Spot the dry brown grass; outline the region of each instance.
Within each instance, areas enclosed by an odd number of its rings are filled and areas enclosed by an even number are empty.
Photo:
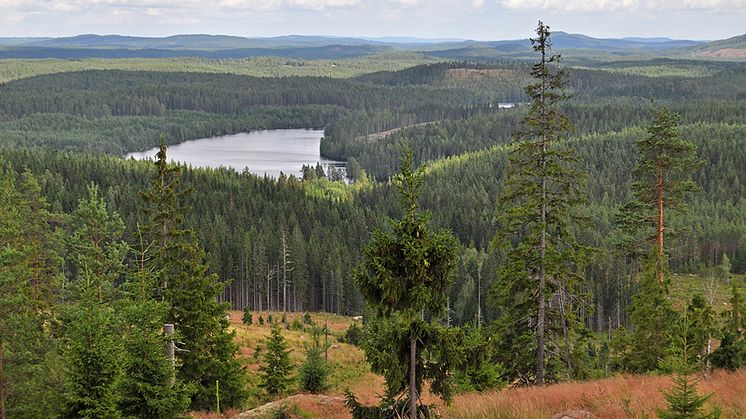
[[[587,382],[565,383],[539,388],[526,388],[505,390],[500,392],[464,394],[456,397],[452,406],[444,409],[447,417],[464,418],[548,418],[553,414],[569,410],[583,410],[591,412],[601,418],[632,418],[655,417],[656,410],[664,407],[665,401],[661,390],[671,388],[671,378],[667,376],[620,376]],[[716,404],[723,410],[723,418],[739,418],[746,417],[746,369],[735,373],[719,372],[699,379],[700,394],[713,393],[710,405]]]
[[[556,413],[571,410],[583,410],[591,412],[600,418],[632,418],[655,417],[655,412],[666,404],[661,390],[671,387],[671,377],[661,376],[628,375],[587,382],[564,383],[540,388],[507,389],[499,392],[469,393],[456,396],[451,406],[447,406],[426,394],[424,398],[427,403],[438,403],[440,413],[446,418],[547,418]],[[333,369],[327,397],[304,395],[291,396],[302,417],[350,418],[341,398],[344,388],[350,388],[364,405],[377,404],[384,389],[382,377],[372,373],[361,350],[353,346],[337,342],[336,338],[330,335],[329,359]],[[700,394],[713,393],[710,405],[715,404],[722,410],[724,418],[746,418],[746,370],[733,373],[719,371],[705,377],[700,377],[699,386]],[[256,321],[260,313],[266,320],[267,312],[254,313],[254,325],[244,326],[241,322],[242,312],[231,311],[231,323],[241,347],[242,362],[249,370],[250,379],[249,388],[255,387],[258,379],[257,371],[259,364],[253,357],[257,344],[262,345],[270,331],[270,325],[259,326]],[[303,360],[302,347],[309,337],[302,331],[282,330],[291,350],[291,360],[298,366]],[[328,320],[331,332],[338,334],[347,329],[353,320],[347,317],[328,315]],[[286,313],[288,322],[301,317],[301,313]],[[323,314],[311,314],[315,322],[323,324]],[[262,404],[259,397],[250,402],[249,408]],[[278,321],[282,313],[272,313]],[[239,412],[230,412],[224,417],[231,417]],[[205,414],[199,418],[215,417]]]

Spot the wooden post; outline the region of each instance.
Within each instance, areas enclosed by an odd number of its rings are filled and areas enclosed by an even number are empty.
[[[171,363],[173,369],[175,369],[175,344],[173,340],[168,340],[166,344],[166,353],[167,357]],[[174,324],[164,324],[163,328],[165,336],[172,336],[174,332]],[[173,371],[169,380],[169,385],[172,386],[175,384],[175,371]]]

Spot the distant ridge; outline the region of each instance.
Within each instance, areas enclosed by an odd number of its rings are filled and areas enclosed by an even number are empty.
[[[210,50],[252,48],[278,48],[341,45],[384,45],[397,46],[408,45],[412,46],[423,45],[465,46],[472,45],[515,48],[519,46],[529,48],[528,39],[523,39],[488,41],[476,41],[454,38],[378,37],[348,37],[292,35],[262,38],[252,38],[225,35],[183,34],[164,37],[139,37],[133,36],[83,34],[78,36],[55,38],[0,38],[0,45],[32,47],[77,48],[118,48],[141,49],[205,49]],[[610,39],[594,38],[589,36],[556,31],[553,35],[554,45],[559,48],[657,48],[691,46],[703,44],[701,41],[677,40],[666,38],[644,38],[634,37],[618,39]]]
[[[713,41],[699,47],[693,48],[691,51],[692,55],[696,57],[736,60],[742,60],[746,59],[746,34],[725,39],[723,40]]]
[[[155,58],[188,56],[208,58],[241,58],[253,56],[273,56],[306,59],[333,59],[353,57],[389,50],[413,51],[444,59],[485,61],[526,57],[531,52],[529,38],[508,40],[480,41],[452,38],[385,37],[360,37],[289,35],[265,38],[201,34],[182,34],[163,37],[83,34],[77,36],[54,38],[16,37],[0,37],[0,58]],[[555,31],[552,36],[553,46],[567,57],[624,57],[653,54],[668,57],[746,60],[746,34],[712,42],[654,37],[596,38],[586,35]]]

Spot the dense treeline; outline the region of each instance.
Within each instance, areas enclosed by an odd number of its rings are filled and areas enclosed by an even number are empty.
[[[235,115],[217,114],[185,110],[167,111],[157,116],[103,116],[99,118],[55,113],[38,113],[16,119],[0,121],[0,135],[7,144],[21,147],[65,150],[122,155],[129,151],[146,149],[155,146],[164,133],[169,144],[179,143],[188,140],[255,130],[282,128],[321,128],[330,120],[346,112],[340,108],[328,105],[306,105],[285,107],[256,107],[244,113]]]
[[[361,299],[348,274],[359,256],[360,249],[367,235],[367,226],[379,216],[371,210],[351,202],[338,202],[308,195],[300,181],[294,177],[275,180],[223,169],[217,170],[185,169],[182,178],[183,183],[194,191],[185,203],[191,210],[186,222],[194,229],[200,242],[206,249],[211,270],[223,281],[231,281],[222,296],[237,308],[248,306],[254,309],[282,309],[283,297],[282,282],[289,284],[287,309],[321,311],[326,300],[328,311],[344,314],[360,313],[362,306]],[[1,152],[5,160],[18,170],[28,169],[39,176],[43,192],[56,212],[70,211],[87,192],[89,182],[97,184],[111,206],[120,213],[127,227],[125,238],[132,241],[138,222],[142,223],[142,208],[136,199],[152,175],[151,164],[114,158],[63,152],[6,149]],[[283,266],[283,249],[287,254]]]
[[[215,275],[208,273],[204,252],[184,222],[186,207],[180,202],[188,192],[178,185],[179,168],[167,166],[163,152],[137,202],[141,205],[142,224],[137,223],[136,240],[129,243],[121,239],[126,227],[116,211],[111,210],[97,185],[91,182],[70,211],[58,212],[49,205],[38,178],[27,169],[17,172],[0,159],[0,238],[3,244],[0,266],[0,305],[4,313],[0,321],[0,417],[104,417],[111,418],[134,417],[170,418],[183,416],[187,409],[204,410],[215,406],[214,385],[219,381],[225,392],[222,406],[239,407],[246,395],[245,374],[236,357],[238,346],[225,315],[228,306],[217,299],[223,288]]]
[[[295,309],[321,309],[325,293],[330,311],[355,314],[362,308],[360,298],[349,278],[350,269],[358,259],[368,226],[385,215],[398,215],[393,189],[384,184],[362,189],[339,202],[317,197],[331,185],[283,178],[277,182],[226,170],[185,170],[184,181],[196,191],[189,204],[194,210],[188,221],[208,251],[210,265],[222,280],[234,279],[224,296],[237,307],[267,308],[269,276],[269,305],[276,309],[281,302],[278,275],[282,276],[282,233],[295,268],[288,274]],[[709,162],[693,176],[703,191],[691,197],[688,213],[674,219],[671,231],[676,230],[675,246],[671,250],[671,268],[676,271],[697,273],[701,267],[717,265],[725,252],[731,258],[734,272],[746,272],[746,217],[742,198],[746,193],[741,150],[746,131],[743,125],[715,124],[694,124],[686,126],[687,137],[697,144],[700,157]],[[493,279],[498,256],[484,253],[494,233],[495,195],[499,192],[505,163],[505,149],[499,146],[489,150],[475,152],[430,165],[421,200],[424,208],[432,212],[436,225],[452,229],[465,248],[462,267],[452,289],[453,302],[475,301],[478,276],[484,296]],[[87,182],[97,182],[131,229],[137,221],[138,208],[132,199],[144,185],[149,170],[146,164],[92,156],[34,151],[4,150],[5,158],[20,170],[26,166],[41,176],[43,189],[56,209],[69,211],[84,193]],[[634,128],[605,134],[589,134],[572,140],[584,169],[588,171],[588,212],[597,228],[581,232],[584,242],[609,250],[615,226],[615,207],[628,199],[634,142],[642,132]],[[589,269],[589,286],[600,309],[594,316],[607,319],[609,314],[616,318],[633,289],[623,281],[621,268],[610,254]],[[473,306],[458,306],[457,323],[472,318]],[[487,320],[496,316],[483,297],[481,310]],[[470,277],[476,283],[470,292],[462,288]],[[319,195],[310,192],[321,187]]]
[[[512,134],[524,112],[523,108],[506,109],[478,114],[480,109],[473,110],[477,115],[461,119],[447,120],[425,125],[405,129],[406,136],[415,151],[415,159],[419,164],[510,143]],[[341,160],[352,157],[371,175],[380,180],[385,180],[398,170],[396,144],[402,139],[402,132],[395,132],[383,138],[369,139],[364,136],[341,135],[337,133],[345,129],[352,130],[366,124],[357,117],[337,119],[325,130],[329,138],[348,138],[332,150],[328,140],[321,149]],[[652,104],[646,103],[604,101],[592,104],[568,104],[562,108],[573,123],[573,134],[604,133],[621,130],[626,127],[643,125],[649,117]],[[746,102],[740,101],[694,100],[670,103],[669,107],[681,115],[683,123],[709,122],[746,123]],[[411,124],[417,123],[413,118]]]
[[[742,125],[716,124],[695,124],[684,126],[685,137],[697,144],[698,154],[707,164],[695,172],[693,178],[703,191],[694,194],[687,200],[688,212],[672,217],[669,229],[672,239],[669,254],[671,271],[698,273],[702,268],[719,264],[725,252],[732,261],[732,271],[738,273],[746,272],[746,217],[743,185],[746,178],[742,169],[746,163],[740,150],[745,146],[746,128]],[[588,174],[586,190],[589,202],[586,211],[593,229],[582,229],[578,226],[581,242],[603,249],[602,254],[589,265],[586,288],[594,300],[596,311],[592,317],[589,310],[587,321],[594,326],[604,318],[598,329],[605,328],[610,316],[615,325],[626,324],[624,308],[635,290],[624,270],[625,262],[614,254],[617,207],[630,198],[631,171],[634,165],[634,141],[645,133],[638,127],[617,132],[587,135],[573,140],[568,146],[576,150],[582,167]],[[495,233],[495,205],[493,197],[501,191],[507,150],[502,146],[490,150],[473,153],[432,164],[422,198],[424,206],[431,210],[436,224],[450,227],[463,243],[484,250]],[[494,266],[499,264],[498,255],[484,255],[485,271],[481,275],[486,283],[494,279]],[[456,302],[459,290],[466,278],[462,276],[455,282],[452,296]],[[372,205],[377,198],[372,192],[360,198]],[[497,314],[485,304],[483,311],[490,319]],[[474,269],[471,278],[478,277]]]
[[[97,152],[118,153],[148,148],[158,145],[158,136],[153,134],[154,126],[160,126],[169,133],[170,142],[178,142],[203,136],[267,128],[322,127],[351,113],[358,119],[379,115],[376,119],[385,122],[363,126],[363,134],[398,126],[411,119],[417,122],[469,115],[473,107],[492,103],[495,92],[432,86],[398,86],[376,85],[350,80],[315,77],[295,77],[267,78],[220,74],[110,71],[85,71],[35,77],[11,82],[0,86],[3,101],[0,105],[0,134],[10,145],[39,146]]]

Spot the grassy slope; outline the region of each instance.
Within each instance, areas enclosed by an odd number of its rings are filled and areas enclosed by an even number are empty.
[[[335,336],[339,336],[354,322],[353,318],[328,314],[327,318],[330,331],[328,356],[332,371],[328,381],[329,388],[325,394],[341,396],[345,388],[349,388],[363,396],[361,400],[367,403],[375,403],[377,393],[383,392],[383,383],[382,378],[372,373],[363,352],[355,346],[338,342]],[[241,347],[240,354],[242,362],[248,369],[250,398],[247,403],[247,407],[252,408],[266,402],[259,387],[259,368],[262,362],[262,350],[258,360],[254,357],[257,346],[263,346],[271,328],[266,321],[268,312],[253,312],[253,325],[248,326],[241,323],[243,312],[231,311],[231,323],[237,334],[236,338]],[[291,359],[297,370],[304,360],[303,344],[308,341],[308,335],[302,331],[284,329],[283,334],[289,345]],[[292,323],[296,318],[300,321],[303,313],[286,313],[287,323]],[[323,325],[325,316],[321,313],[311,313],[312,319],[318,324]],[[276,323],[282,317],[282,313],[272,312],[273,319]],[[289,393],[291,394],[299,391],[296,379]],[[265,319],[265,325],[259,325],[258,321],[260,314]]]
[[[588,410],[602,417],[641,417],[652,414],[665,403],[660,389],[670,386],[670,376],[615,376],[607,379],[576,383],[564,383],[540,389],[511,389],[498,392],[472,393],[457,395],[450,407],[426,396],[430,402],[438,402],[439,409],[445,417],[536,418],[547,418],[552,414],[568,410]],[[329,381],[330,387],[323,396],[297,395],[264,408],[264,413],[282,404],[289,406],[295,417],[318,417],[341,418],[349,417],[342,398],[344,388],[350,388],[364,404],[375,404],[383,390],[383,379],[371,372],[363,353],[358,347],[338,342],[336,338],[354,322],[353,318],[329,314],[327,318],[331,333],[329,355],[332,371]],[[246,409],[254,408],[267,401],[258,387],[259,379],[258,369],[262,360],[253,358],[257,345],[262,346],[271,329],[268,324],[257,325],[260,314],[266,320],[268,312],[253,312],[254,324],[249,326],[241,324],[242,312],[231,311],[231,323],[237,334],[236,338],[241,346],[240,356],[249,373],[248,385],[251,393]],[[716,393],[712,400],[721,407],[726,418],[746,416],[746,399],[739,396],[746,393],[746,370],[732,374],[720,372],[701,378],[701,391]],[[675,306],[681,308],[696,291],[708,296],[708,282],[705,278],[689,275],[673,275],[671,282],[671,295]],[[293,363],[298,367],[303,363],[303,344],[309,337],[302,331],[284,330],[283,334],[289,343]],[[717,313],[729,308],[730,288],[726,283],[715,286],[713,307]],[[324,314],[313,312],[312,317],[317,324],[324,324]],[[735,276],[732,280],[745,290],[744,278]],[[288,324],[302,315],[297,313],[287,313]],[[281,313],[271,312],[276,322],[282,317]],[[295,383],[289,394],[299,392]],[[200,418],[215,417],[201,413]]]

